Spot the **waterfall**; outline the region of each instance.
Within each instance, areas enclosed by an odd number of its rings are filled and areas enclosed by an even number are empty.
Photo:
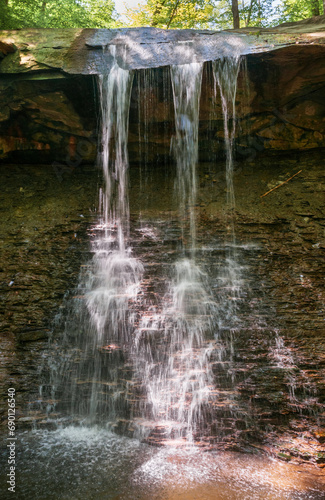
[[[93,240],[93,250],[94,254],[90,281],[87,286],[86,303],[90,318],[90,330],[93,336],[93,350],[118,349],[131,341],[130,330],[133,326],[135,316],[132,312],[132,303],[137,297],[143,269],[142,263],[132,256],[132,250],[128,245],[129,225],[128,178],[128,154],[127,147],[129,108],[132,77],[130,72],[119,67],[115,61],[110,73],[99,78],[102,112],[102,143],[101,162],[105,184],[104,191],[100,193],[100,201],[102,217],[99,222],[99,236]],[[101,353],[94,367],[90,409],[91,416],[95,417],[101,396],[101,371],[105,363]]]
[[[107,331],[114,332],[109,334],[114,339],[124,342],[129,340],[126,317],[129,305],[129,300],[136,297],[142,271],[142,264],[132,257],[132,249],[128,247],[129,225],[128,178],[128,154],[127,150],[129,105],[132,77],[129,71],[122,69],[115,63],[109,74],[99,78],[102,112],[102,141],[101,162],[105,184],[104,191],[100,190],[100,197],[101,217],[99,223],[99,236],[93,240],[93,273],[91,286],[86,301],[92,324],[95,328],[97,340],[101,341],[106,340]]]
[[[77,288],[66,293],[46,351],[42,340],[26,345],[25,340],[41,337],[32,319],[28,336],[17,331],[19,345],[14,350],[10,333],[3,338],[4,373],[18,398],[9,407],[6,417],[16,417],[16,437],[11,437],[3,424],[4,445],[2,483],[15,483],[17,498],[152,499],[164,498],[297,499],[323,499],[324,485],[315,467],[324,465],[322,415],[325,411],[321,392],[321,358],[317,354],[317,332],[321,327],[321,309],[313,304],[321,294],[318,261],[322,242],[311,244],[310,234],[318,237],[321,224],[314,225],[315,203],[306,214],[300,195],[320,170],[309,160],[310,174],[297,190],[298,202],[288,205],[292,217],[274,221],[264,206],[259,220],[259,204],[253,196],[243,199],[248,188],[258,189],[272,171],[273,162],[264,158],[266,170],[257,175],[250,160],[244,163],[242,175],[237,178],[235,148],[238,135],[236,112],[243,118],[248,114],[234,105],[245,93],[245,68],[240,71],[239,96],[235,97],[241,61],[236,46],[237,36],[193,31],[193,43],[183,42],[188,30],[174,32],[146,28],[143,39],[138,30],[118,30],[115,35],[109,30],[94,30],[88,49],[100,47],[101,36],[118,47],[105,48],[99,65],[98,50],[92,50],[91,72],[107,63],[107,73],[97,77],[101,116],[98,155],[99,198],[98,210],[90,210],[89,243],[85,248],[76,220],[94,191],[83,184],[95,171],[87,165],[58,189],[62,194],[83,192],[79,203],[73,204],[66,224],[62,212],[52,209],[55,186],[42,196],[52,176],[31,180],[23,167],[18,177],[8,180],[8,208],[17,186],[26,184],[25,206],[35,216],[37,208],[34,201],[45,201],[38,220],[46,220],[39,237],[53,234],[57,241],[45,241],[51,255],[57,249],[74,253],[70,268],[69,256],[55,275],[63,284],[75,267],[78,254],[83,259]],[[45,263],[53,272],[53,258],[42,261],[45,245],[36,250],[31,234],[33,223],[14,222],[8,211],[7,219],[17,227],[10,235],[9,249],[23,244],[30,261],[26,269],[34,273],[23,280],[18,271],[10,303],[20,323],[22,315],[21,303],[33,281],[38,282],[35,299],[50,308],[51,295],[56,302],[61,285],[52,291],[44,290]],[[40,398],[26,384],[35,382],[35,366],[27,365],[42,357]],[[194,51],[211,43],[217,60],[204,64]],[[297,253],[298,260],[290,267],[288,248],[301,247],[300,240],[319,250]],[[294,228],[288,224],[296,214],[308,222]],[[249,60],[249,69],[256,70],[255,54]],[[59,215],[52,230],[48,228],[54,215]],[[217,159],[215,154],[222,142],[224,149]],[[29,411],[26,417],[22,405],[28,401]],[[128,71],[130,60],[139,69]],[[35,198],[27,200],[35,187]],[[288,247],[280,241],[288,237]],[[80,37],[80,48],[87,39]],[[2,375],[2,390],[7,382]],[[280,168],[288,168],[284,159]]]
[[[91,230],[91,244],[92,260],[83,269],[77,297],[77,302],[66,325],[65,334],[68,344],[67,353],[59,368],[51,371],[55,374],[53,383],[63,386],[65,400],[71,399],[72,414],[86,419],[91,422],[114,420],[125,415],[127,404],[123,391],[119,384],[126,361],[124,347],[132,342],[131,334],[136,318],[135,305],[143,271],[143,264],[133,256],[129,241],[128,160],[127,146],[130,96],[133,75],[128,71],[120,68],[114,60],[113,66],[108,74],[99,77],[102,123],[100,161],[104,178],[104,188],[100,189],[99,203],[100,215],[96,225]],[[72,353],[68,343],[73,335],[76,346]]]
[[[236,249],[236,242],[234,222],[235,198],[234,185],[233,181],[234,177],[234,144],[236,129],[236,108],[235,103],[237,88],[237,81],[241,60],[239,54],[232,57],[222,58],[212,63],[214,82],[214,88],[215,100],[217,97],[217,92],[219,89],[224,128],[224,139],[226,159],[226,209],[228,214],[226,221],[230,235],[226,260],[226,264],[223,274],[223,287],[225,291],[220,298],[222,305],[222,315],[225,316],[225,323],[236,323],[236,302],[239,298],[240,292],[240,269]]]
[[[218,332],[224,315],[226,324],[232,312],[229,298],[222,297],[223,303],[217,303],[210,288],[211,284],[198,257],[196,218],[199,110],[203,64],[195,62],[171,67],[170,74],[175,116],[175,133],[171,144],[176,166],[174,193],[178,208],[178,223],[181,235],[172,268],[164,278],[165,288],[156,302],[150,302],[146,297],[145,261],[141,261],[133,255],[128,195],[128,156],[127,145],[130,99],[133,74],[119,67],[115,61],[109,73],[99,77],[102,127],[99,161],[103,171],[104,187],[100,189],[99,203],[100,211],[98,220],[91,230],[91,244],[92,260],[83,268],[74,308],[66,322],[64,337],[66,349],[61,347],[61,363],[52,363],[52,383],[58,395],[70,408],[73,416],[91,423],[97,422],[117,428],[117,422],[126,421],[125,428],[139,436],[154,440],[181,439],[186,442],[193,442],[200,434],[216,397],[216,374],[213,370],[213,361],[222,361],[224,349]],[[234,104],[239,63],[235,60],[222,60],[214,64],[215,81],[220,89],[223,107],[227,160],[226,164],[230,207],[234,199],[232,179],[234,128]],[[232,289],[237,276],[230,264],[232,253],[228,259],[228,274],[225,287]]]
[[[183,243],[187,237],[189,240],[189,247],[193,255],[195,251],[196,237],[196,226],[195,205],[197,194],[197,174],[196,170],[198,157],[198,137],[199,115],[199,102],[200,100],[203,63],[192,63],[171,67],[171,78],[172,84],[175,115],[175,120],[176,136],[173,142],[174,156],[175,154],[177,172],[175,185],[181,222]],[[189,226],[189,234],[185,234],[186,220],[186,210],[188,210]]]
[[[235,207],[235,198],[233,182],[233,166],[234,160],[233,156],[234,150],[234,143],[236,128],[236,110],[235,103],[237,87],[237,80],[240,67],[240,56],[222,58],[212,63],[215,86],[215,98],[217,93],[217,85],[220,93],[224,127],[224,135],[226,159],[227,203],[228,206],[232,211]],[[234,238],[234,231],[232,228],[232,235]]]
[[[143,409],[145,414],[152,419],[159,439],[182,438],[192,441],[203,419],[204,409],[210,399],[210,388],[213,384],[213,377],[210,362],[212,352],[213,326],[215,322],[213,311],[215,305],[210,295],[204,274],[195,261],[196,239],[196,220],[195,207],[197,192],[197,178],[199,106],[203,65],[195,62],[178,66],[171,66],[171,76],[174,104],[176,133],[172,143],[176,164],[175,194],[178,201],[182,245],[181,259],[177,260],[174,267],[174,274],[164,298],[161,312],[155,312],[150,319],[143,318],[137,333],[135,357],[138,377],[142,376],[142,380],[146,401]],[[149,339],[159,333],[159,342],[152,345]]]

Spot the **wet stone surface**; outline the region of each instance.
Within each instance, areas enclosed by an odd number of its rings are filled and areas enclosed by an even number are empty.
[[[324,339],[324,233],[325,227],[323,159],[320,153],[310,156],[299,154],[295,156],[278,158],[260,158],[260,164],[238,164],[235,176],[236,210],[234,215],[238,242],[255,243],[259,249],[251,256],[251,271],[245,284],[253,293],[250,328],[240,330],[236,340],[236,359],[244,365],[242,379],[237,386],[241,401],[250,400],[253,419],[261,424],[265,431],[246,429],[248,439],[260,440],[260,444],[283,460],[293,460],[298,457],[303,460],[316,462],[322,467],[324,463],[324,446],[321,438],[324,425],[325,344]],[[205,210],[211,220],[221,222],[222,205],[215,195]],[[263,194],[283,182],[301,169],[301,174],[261,199]],[[262,323],[256,326],[256,320],[261,310],[265,310]],[[214,182],[213,176],[207,173],[205,182]]]
[[[223,164],[199,164],[198,227],[197,259],[206,273],[217,304],[222,303],[227,293],[222,288],[222,276],[231,239],[232,220],[235,226],[239,292],[233,315],[220,311],[219,339],[215,344],[212,360],[216,384],[211,404],[205,408],[203,432],[196,438],[203,448],[267,452],[285,461],[318,464],[321,468],[325,462],[324,446],[325,384],[324,297],[323,277],[324,273],[325,221],[324,178],[321,153],[284,157],[261,157],[254,162],[237,163],[235,173],[236,211],[231,215],[227,210]],[[4,258],[2,262],[2,289],[5,319],[1,335],[3,350],[1,388],[5,393],[9,379],[19,395],[18,425],[22,430],[36,424],[48,427],[58,415],[69,411],[64,397],[56,406],[47,394],[40,400],[38,393],[40,367],[48,354],[46,337],[51,327],[51,319],[64,303],[63,295],[77,284],[80,265],[85,264],[89,256],[86,232],[94,219],[98,172],[85,169],[59,183],[54,174],[25,167],[3,169],[3,184],[2,225]],[[145,270],[142,286],[142,304],[159,304],[174,263],[181,250],[182,240],[173,192],[174,170],[168,166],[152,167],[145,165],[138,169],[132,166],[130,174],[131,239],[134,255],[142,260]],[[109,361],[114,355],[120,365],[122,391],[133,372],[122,351],[111,349],[99,353]],[[135,416],[141,404],[141,384],[132,389],[129,384],[128,403],[135,408]],[[128,433],[133,425],[127,414],[116,423],[116,430]],[[157,445],[163,443],[163,435],[156,427],[147,440]],[[301,174],[261,199],[263,194],[302,169]],[[80,389],[87,397],[87,378]],[[106,395],[116,390],[107,384]],[[48,420],[46,413],[49,406],[53,409]],[[221,343],[225,351],[220,362]]]
[[[83,167],[78,170],[67,172],[59,176],[57,171],[50,166],[11,166],[1,165],[1,220],[0,224],[1,240],[1,276],[0,280],[1,306],[0,334],[1,338],[1,364],[0,381],[3,400],[9,385],[16,388],[19,406],[18,413],[24,411],[23,406],[28,398],[28,391],[35,386],[37,370],[41,363],[42,351],[46,345],[54,318],[60,310],[64,295],[75,286],[78,279],[80,263],[88,258],[88,247],[87,228],[95,213],[97,201],[98,170],[91,167]],[[1,408],[2,419],[4,409]]]

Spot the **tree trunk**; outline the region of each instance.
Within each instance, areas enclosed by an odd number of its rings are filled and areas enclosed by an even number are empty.
[[[262,15],[261,2],[262,1],[258,0],[258,22],[260,26],[262,21]]]
[[[249,7],[247,19],[245,25],[247,27],[248,27],[250,22],[252,10],[253,5],[254,1],[255,0],[251,0],[250,2],[250,6]],[[324,1],[325,3],[325,0]]]
[[[47,1],[43,1],[41,7],[40,18],[41,26],[39,27],[45,27],[46,11],[46,9]]]
[[[232,5],[233,23],[233,28],[235,29],[239,29],[240,25],[239,14],[238,4],[238,0],[232,0]]]
[[[314,16],[319,16],[320,14],[320,9],[319,0],[311,0],[311,4],[312,14]],[[323,1],[324,3],[324,0]]]

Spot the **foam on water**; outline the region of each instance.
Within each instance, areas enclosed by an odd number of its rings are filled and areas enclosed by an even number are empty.
[[[323,492],[321,476],[309,477],[307,472],[298,467],[261,457],[229,453],[205,453],[196,448],[157,448],[142,444],[137,440],[119,436],[96,426],[91,427],[69,426],[64,429],[53,431],[41,430],[19,434],[19,442],[21,447],[20,458],[20,472],[16,495],[22,499],[36,498],[43,500],[80,498],[91,499],[105,499],[122,498],[126,500],[190,499],[215,500],[321,500]],[[4,492],[4,499],[11,498]]]

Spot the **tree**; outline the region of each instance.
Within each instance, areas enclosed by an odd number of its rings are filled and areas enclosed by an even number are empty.
[[[308,18],[321,13],[321,9],[325,14],[325,0],[282,0],[277,9],[278,11],[278,21],[283,23],[284,22],[290,22],[297,21]]]
[[[311,0],[311,11],[313,16],[319,16],[320,14],[320,9],[319,0]]]
[[[128,19],[131,26],[153,26],[163,28],[195,28],[228,29],[233,27],[237,29],[241,26],[268,26],[276,24],[275,11],[272,0],[229,0],[148,0],[145,4],[140,4],[136,9],[128,9],[127,14]]]
[[[264,27],[271,26],[277,24],[277,20],[275,15],[276,11],[273,0],[263,0],[263,2],[260,0],[241,0],[239,3],[239,13],[241,22],[241,26],[255,26]]]
[[[0,29],[12,29],[29,27],[34,28],[109,28],[115,25],[113,0],[9,0],[0,0],[1,9],[0,14]]]
[[[217,13],[214,4],[209,0],[147,0],[146,5],[140,4],[135,8],[131,8],[127,9],[127,16],[130,26],[150,26],[164,28],[210,28]]]
[[[240,27],[240,22],[238,4],[238,0],[232,0],[232,9],[233,21],[233,25],[234,29],[239,29]]]
[[[237,29],[241,26],[270,26],[289,21],[295,21],[324,13],[325,0],[278,0],[277,4],[274,0],[146,0],[145,4],[139,4],[137,8],[127,10],[128,26],[151,26],[165,28],[195,28],[228,29],[233,27]],[[117,21],[114,11],[114,0],[0,0],[0,29],[11,29],[28,27],[61,28],[107,28],[120,27],[121,23]]]
[[[8,20],[8,0],[0,0],[0,27],[6,24]]]
[[[83,4],[86,14],[88,27],[95,28],[112,28],[116,26],[116,20],[114,17],[114,5],[113,0],[88,0]]]

